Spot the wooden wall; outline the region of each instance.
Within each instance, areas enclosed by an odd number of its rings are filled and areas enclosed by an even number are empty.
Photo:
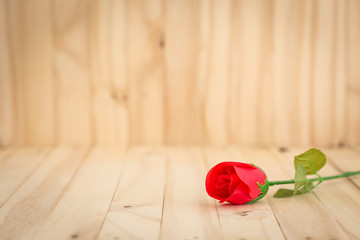
[[[205,144],[216,145],[233,144],[256,145],[326,145],[360,144],[360,0],[124,0],[0,0],[0,144],[5,145],[75,145],[96,144],[107,145],[158,144]]]

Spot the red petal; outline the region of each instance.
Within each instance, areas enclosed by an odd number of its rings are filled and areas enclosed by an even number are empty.
[[[234,168],[239,178],[248,186],[249,186],[249,195],[254,199],[259,196],[261,192],[257,184],[258,181],[260,184],[264,184],[266,177],[265,173],[261,170],[249,164],[249,166],[247,167],[241,167],[235,166]]]
[[[254,199],[259,196],[260,192],[257,182],[264,184],[266,177],[265,173],[261,170],[254,166],[250,164],[237,162],[222,162],[212,168],[208,173],[206,179],[206,190],[209,195],[214,198],[220,200],[220,203],[227,201],[233,204],[243,204],[248,202]],[[228,182],[229,178],[231,180]]]
[[[210,170],[207,175],[205,184],[207,193],[212,197],[221,201],[225,201],[229,194],[228,190],[228,186],[225,186],[222,188],[217,187],[217,180],[219,176],[223,175],[227,175],[227,168],[231,165],[226,162],[222,162],[224,163],[220,163],[212,168]]]
[[[216,180],[216,187],[218,188],[227,187],[227,189],[230,183],[231,177],[227,174],[223,174],[219,176]]]
[[[248,186],[244,183],[242,182],[241,181],[235,190],[231,195],[230,197],[225,200],[232,204],[244,204],[252,200],[253,198],[249,196],[248,191],[249,193],[249,189]]]
[[[235,169],[233,168],[235,167],[228,168],[228,171],[227,171],[231,179],[229,187],[229,194],[232,194],[238,186],[240,182],[240,179],[236,173]]]

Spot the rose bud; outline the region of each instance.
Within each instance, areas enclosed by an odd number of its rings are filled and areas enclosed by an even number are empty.
[[[209,195],[214,198],[220,200],[220,204],[226,201],[232,204],[245,204],[254,202],[264,197],[268,190],[269,184],[265,172],[254,165],[245,163],[235,162],[222,162],[211,168],[206,177],[206,190]]]

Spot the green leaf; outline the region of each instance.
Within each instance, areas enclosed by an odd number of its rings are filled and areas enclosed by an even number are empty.
[[[303,194],[308,192],[315,188],[314,184],[312,183],[314,182],[307,182],[300,190],[298,194]]]
[[[296,168],[295,176],[294,178],[295,182],[294,187],[294,194],[297,194],[298,190],[305,185],[308,181],[306,177],[306,172],[304,166],[302,164],[298,164]]]
[[[283,198],[293,196],[294,191],[293,190],[281,188],[282,189],[280,189],[275,193],[273,197],[278,198]]]
[[[313,148],[295,157],[294,163],[295,169],[297,169],[299,165],[303,165],[306,175],[312,175],[317,174],[317,170],[318,172],[326,163],[326,157],[320,150]]]

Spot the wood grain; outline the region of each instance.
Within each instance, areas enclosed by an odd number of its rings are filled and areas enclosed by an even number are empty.
[[[329,1],[316,1],[314,4],[314,15],[313,19],[314,29],[313,48],[315,52],[313,60],[313,69],[312,76],[313,80],[312,85],[312,97],[313,101],[312,108],[312,144],[318,144],[324,141],[324,139],[331,139],[333,135],[334,125],[334,118],[332,114],[333,109],[333,105],[331,93],[333,92],[335,78],[336,76],[331,70],[335,68],[333,62],[335,58],[334,53],[334,49],[336,52],[334,34],[335,28],[331,27],[336,25],[336,10],[335,1],[333,1],[328,5]]]
[[[284,239],[283,233],[271,208],[267,200],[263,199],[256,204],[244,205],[240,206],[230,205],[226,203],[222,204],[217,203],[216,205],[220,221],[222,234],[224,239]],[[225,161],[234,161],[247,162],[249,161],[237,152],[231,150],[231,148],[206,148],[205,155],[209,169],[219,163]]]
[[[53,64],[52,31],[51,16],[52,18],[51,4],[51,0],[32,0],[30,1],[21,1],[20,7],[19,22],[21,30],[20,48],[22,56],[20,61],[21,81],[18,85],[17,93],[20,97],[23,105],[23,120],[18,124],[23,124],[23,144],[32,145],[51,145],[55,144],[54,121],[57,116],[54,111],[54,105],[55,101],[53,75],[52,68]]]
[[[297,66],[294,66],[296,75],[294,76],[295,80],[294,86],[296,89],[295,93],[294,107],[296,111],[291,130],[294,137],[291,138],[291,144],[301,145],[299,144],[309,145],[311,140],[310,139],[311,133],[310,126],[311,120],[310,122],[311,111],[309,111],[312,104],[311,94],[309,90],[311,86],[312,52],[312,22],[313,6],[312,1],[303,1],[303,2],[295,1],[299,4],[297,9],[299,9],[299,21],[297,22],[298,36],[298,40],[296,48],[292,50],[298,53]]]
[[[260,71],[263,58],[262,54],[264,49],[262,47],[267,37],[264,32],[266,25],[264,24],[268,16],[264,6],[266,2],[256,0],[258,1],[243,1],[238,12],[232,13],[238,16],[240,24],[236,32],[241,35],[241,45],[239,45],[240,51],[236,52],[239,61],[237,65],[233,65],[231,69],[240,68],[239,73],[240,74],[233,76],[236,77],[239,85],[238,90],[235,94],[239,95],[239,100],[236,105],[238,109],[238,119],[236,123],[238,126],[238,138],[240,144],[248,144],[255,145],[261,142],[258,138],[259,126],[258,124],[260,120],[258,115],[260,108],[260,91],[261,71]],[[234,41],[235,46],[238,45]]]
[[[199,150],[194,148],[178,148],[169,150],[169,164],[165,188],[164,203],[160,236],[160,239],[221,239],[221,234],[220,227],[214,201],[205,195],[204,182],[206,172],[205,163]]]
[[[86,150],[82,150],[64,149],[58,148],[49,155],[39,167],[15,193],[11,197],[2,207],[0,211],[0,234],[1,238],[28,239],[34,239],[35,233],[45,222],[65,190],[79,166]],[[9,171],[14,170],[8,169]]]
[[[289,198],[273,198],[273,194],[281,187],[287,187],[283,185],[284,186],[272,186],[269,190],[266,197],[286,238],[291,239],[304,239],[308,238],[315,239],[327,238],[344,239],[348,239],[345,232],[338,223],[335,218],[327,209],[319,199],[312,193],[302,195]],[[251,149],[244,149],[240,152],[249,162],[261,167],[266,173],[270,181],[293,179],[294,170],[290,171],[288,166],[292,167],[292,159],[285,162],[281,162],[278,156],[274,155],[271,151],[258,149],[255,151]]]
[[[9,31],[11,26],[9,22],[8,6],[5,1],[0,1],[0,52],[3,54],[0,54],[0,123],[0,145],[9,145],[14,142],[15,130],[15,115],[14,113],[15,109],[15,105],[13,95],[14,90],[13,73],[13,67],[14,62],[12,61],[11,50],[10,36]]]
[[[156,148],[146,146],[126,149],[115,147],[92,147],[88,148],[76,147],[59,147],[51,149],[27,148],[0,148],[0,239],[146,239],[225,239],[358,239],[360,229],[359,176],[353,176],[349,179],[337,179],[324,182],[313,191],[303,195],[282,199],[271,197],[279,187],[272,186],[266,197],[250,205],[238,205],[220,204],[206,194],[204,183],[207,170],[218,162],[229,160],[253,163],[261,167],[266,173],[270,180],[284,180],[293,178],[294,170],[291,158],[306,148],[288,148],[287,151],[270,148],[253,148],[232,146],[219,148],[178,147]],[[319,172],[323,176],[335,174],[349,170],[359,169],[360,149],[346,148],[339,149],[323,149],[328,158],[328,164]]]
[[[70,238],[93,239],[97,237],[111,203],[120,174],[123,161],[123,150],[119,149],[96,148],[91,151],[84,161],[64,193],[48,216],[46,222],[41,226],[33,237],[36,239],[63,239]]]
[[[88,38],[88,20],[87,5],[85,1],[80,0],[78,1],[52,1],[53,47],[53,60],[54,92],[56,99],[56,103],[53,110],[56,114],[54,131],[56,143],[62,145],[66,144],[71,145],[89,144],[93,143],[92,122],[92,116],[89,74]]]
[[[111,129],[116,132],[115,144],[125,146],[129,145],[130,141],[130,132],[129,101],[129,83],[126,58],[127,60],[126,50],[127,52],[126,38],[123,37],[126,35],[127,18],[126,17],[126,1],[122,0],[112,1],[110,9],[110,23],[111,21],[110,30],[111,36],[109,45],[111,50],[109,53],[110,58],[109,62],[111,71],[112,96],[114,103],[114,129]]]
[[[347,96],[347,81],[348,77],[346,74],[346,69],[347,65],[346,54],[346,32],[347,22],[346,18],[347,14],[346,9],[348,2],[346,1],[337,1],[335,9],[336,19],[336,23],[334,34],[334,47],[333,58],[335,58],[332,63],[333,68],[334,80],[334,84],[333,95],[334,100],[332,100],[334,108],[332,118],[334,118],[334,125],[333,136],[331,144],[333,146],[342,146],[347,140],[347,124],[348,104],[346,96]]]
[[[37,168],[41,163],[47,155],[50,150],[47,149],[21,148],[14,151],[0,162],[0,188],[1,192],[0,199],[0,206],[3,206],[6,202],[11,196],[31,175]]]
[[[166,138],[166,143],[171,144],[186,142],[193,144],[201,142],[201,124],[200,87],[197,83],[197,65],[199,61],[199,52],[204,52],[208,50],[203,46],[199,50],[202,31],[199,29],[201,24],[196,24],[203,15],[199,16],[200,7],[199,2],[190,0],[182,1],[172,0],[164,2],[166,18],[163,36],[160,43],[165,55],[166,73],[166,93],[164,101],[166,108],[165,130]],[[209,9],[205,7],[204,12],[208,13]]]
[[[360,196],[357,186],[345,178],[346,179],[329,180],[320,184],[313,192],[325,207],[330,214],[339,222],[341,227],[348,237],[350,239],[356,239],[359,235],[360,229],[356,228],[360,223],[360,205],[357,200]],[[281,164],[288,169],[288,172],[294,172],[293,164],[289,164],[294,156],[298,155],[306,151],[308,149],[300,148],[293,148],[288,151],[280,153],[278,151],[274,151],[277,156],[280,156]],[[335,150],[327,149],[323,151],[328,158],[334,162],[341,162],[337,159],[332,159],[335,157],[341,157],[344,162],[351,158],[351,153],[343,150]],[[345,171],[336,167],[335,167],[329,162],[318,172],[322,177],[340,174]],[[360,164],[352,163],[352,168],[360,169]],[[353,156],[359,158],[360,155],[352,152]],[[359,179],[359,176],[354,176],[353,179]]]
[[[125,145],[129,143],[129,135],[130,127],[128,102],[129,104],[129,92],[128,79],[125,77],[127,69],[126,56],[127,39],[125,37],[127,33],[126,25],[128,20],[126,1],[121,0],[117,1],[99,1],[95,0],[88,2],[88,21],[89,31],[87,37],[89,46],[88,51],[90,63],[90,71],[89,76],[91,80],[92,97],[90,105],[93,108],[91,116],[93,123],[93,143],[100,145]]]
[[[328,158],[336,167],[340,172],[353,171],[357,171],[360,167],[359,159],[360,149],[358,146],[357,148],[352,150],[348,149],[330,149],[326,151],[326,154]],[[359,176],[353,176],[355,177],[350,177],[351,181],[355,183],[359,188],[360,186],[360,180]]]
[[[0,162],[3,161],[8,157],[9,157],[13,150],[13,148],[0,148]]]
[[[311,97],[310,88],[309,61],[308,57],[311,50],[309,45],[309,33],[311,30],[311,18],[313,14],[311,3],[307,1],[300,2],[298,1],[285,1],[281,0],[275,2],[273,12],[273,22],[273,40],[274,48],[273,59],[274,65],[272,74],[273,90],[272,100],[273,104],[274,117],[271,120],[271,115],[267,117],[268,121],[272,120],[274,125],[273,136],[274,141],[280,146],[285,146],[293,144],[305,144],[309,142],[308,137],[309,131],[310,95]],[[305,69],[305,73],[301,70]]]
[[[205,113],[204,120],[206,135],[206,143],[213,145],[222,145],[228,141],[228,124],[227,119],[229,111],[228,106],[228,102],[230,58],[230,46],[231,14],[231,3],[229,0],[224,2],[212,1],[212,6],[210,6],[210,19],[207,20],[212,23],[211,31],[209,35],[209,49],[208,70],[204,109]]]
[[[110,0],[72,1],[46,0],[35,1],[13,0],[0,0],[0,7],[0,71],[0,145],[67,145],[71,146],[110,145],[124,146],[146,144],[154,145],[203,144],[218,146],[230,144],[261,146],[273,146],[314,145],[319,146],[360,145],[360,70],[357,66],[360,54],[359,39],[360,9],[358,0],[322,0],[318,1],[276,0],[267,1],[255,0],[220,1],[208,0]]]
[[[160,0],[152,1],[147,0],[143,1],[137,0],[135,1],[127,1],[126,6],[127,27],[126,28],[127,63],[130,97],[129,101],[130,107],[129,113],[130,115],[130,121],[128,126],[130,130],[130,144],[140,144],[144,143],[151,144],[160,144],[164,143],[164,86],[164,56],[162,44],[164,36],[164,12],[163,1]]]
[[[100,233],[99,239],[147,239],[158,239],[160,232],[163,204],[164,188],[166,179],[166,155],[164,151],[148,148],[138,148],[129,151],[126,158],[124,168],[114,197]]]
[[[349,0],[346,8],[347,20],[347,64],[346,66],[348,71],[346,88],[347,86],[348,113],[347,111],[348,117],[347,140],[350,144],[359,145],[360,143],[360,126],[359,122],[360,116],[360,72],[358,69],[356,62],[359,61],[359,54],[356,53],[360,50],[360,32],[353,29],[359,29],[360,23],[360,2],[355,0]]]
[[[21,13],[20,9],[21,3],[20,1],[4,1],[6,13],[4,16],[6,16],[7,29],[7,33],[6,33],[8,41],[7,48],[7,52],[9,52],[8,65],[10,67],[9,71],[4,69],[5,72],[10,71],[9,79],[4,79],[8,83],[4,83],[6,91],[11,91],[7,86],[12,86],[12,92],[3,93],[5,97],[9,94],[11,95],[12,101],[7,101],[4,99],[8,104],[14,104],[6,107],[12,107],[12,114],[5,109],[6,119],[3,120],[12,118],[12,123],[9,125],[3,124],[6,129],[6,132],[12,131],[12,141],[11,145],[24,145],[24,137],[25,133],[24,128],[24,107],[23,96],[21,93],[21,89],[23,84],[22,77],[23,72],[22,69],[23,54],[22,47],[22,36],[23,36],[21,24]],[[6,54],[2,55],[6,57]]]

